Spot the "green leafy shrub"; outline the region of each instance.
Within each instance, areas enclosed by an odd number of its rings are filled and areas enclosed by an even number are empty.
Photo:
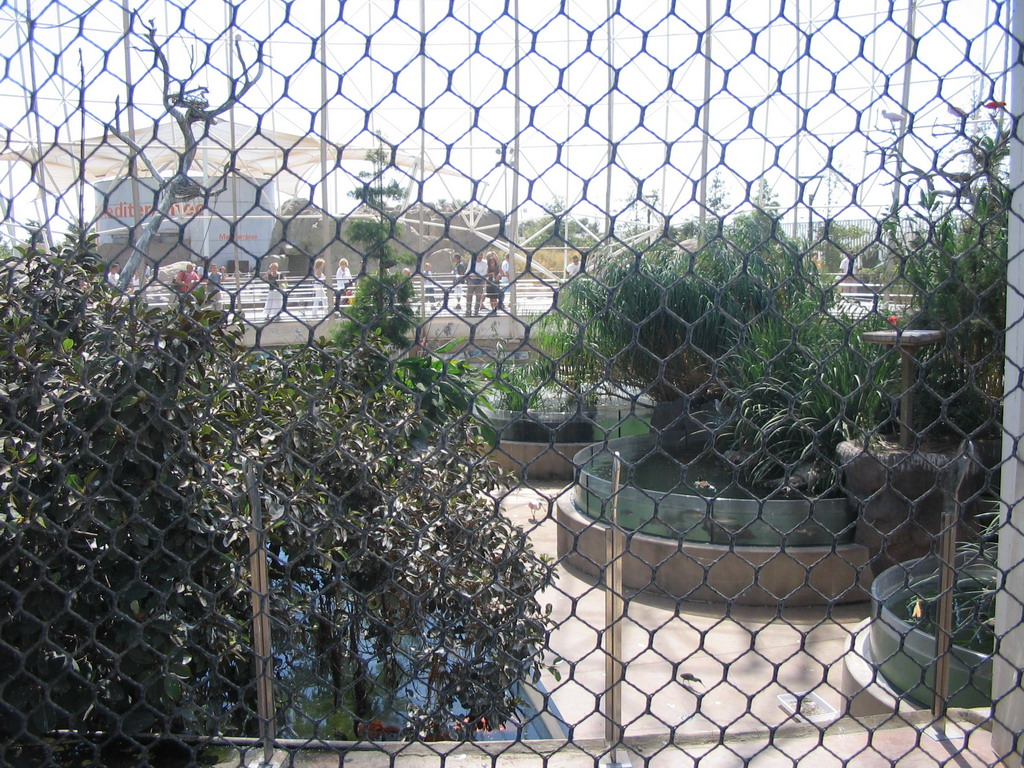
[[[805,266],[796,246],[780,231],[777,218],[769,212],[771,195],[763,190],[765,207],[740,216],[709,236],[695,253],[686,252],[666,238],[640,252],[611,256],[592,253],[586,270],[561,288],[557,309],[542,322],[540,338],[559,367],[555,376],[561,380],[563,368],[575,369],[577,379],[593,382],[605,379],[618,388],[640,390],[657,402],[684,396],[717,394],[718,365],[738,348],[747,327],[772,314],[785,315],[789,305],[810,294],[814,302],[822,303],[823,295],[814,266]]]
[[[283,706],[292,699],[298,666],[336,699],[327,721],[333,735],[356,739],[356,726],[405,703],[404,732],[419,737],[446,736],[463,717],[497,728],[516,712],[519,683],[538,676],[548,619],[536,595],[548,582],[549,570],[498,508],[505,481],[481,457],[486,448],[465,407],[473,395],[459,367],[429,361],[388,363],[387,349],[359,346],[343,354],[313,346],[279,355],[252,354],[240,344],[241,328],[224,324],[225,315],[188,298],[171,310],[155,310],[105,284],[90,240],[48,254],[32,250],[3,261],[0,334],[8,353],[0,361],[0,553],[0,732],[39,738],[58,730],[135,734],[251,732],[255,710],[248,590],[249,472],[255,472],[261,505],[271,521],[272,576],[270,610],[277,627],[275,656]],[[412,704],[404,696],[415,687],[427,694]]]
[[[241,372],[234,412],[228,416],[245,459],[263,468],[259,490],[275,513],[271,544],[278,582],[272,609],[282,628],[281,637],[295,649],[304,648],[317,678],[331,682],[336,706],[351,716],[333,720],[334,736],[355,738],[354,724],[399,716],[402,732],[421,738],[447,738],[461,716],[498,727],[518,710],[517,684],[538,678],[548,619],[535,595],[548,583],[549,570],[533,552],[524,532],[510,523],[498,508],[505,480],[489,463],[480,460],[488,447],[469,418],[441,419],[466,403],[424,365],[406,367],[404,385],[382,377],[374,361],[384,351],[365,351],[338,362],[330,350],[307,346]],[[429,423],[421,406],[431,389],[438,399]],[[403,712],[402,693],[415,689],[426,693]]]
[[[181,732],[243,725],[249,705],[242,686],[251,677],[245,602],[237,567],[245,555],[245,533],[233,511],[233,497],[212,484],[211,469],[228,458],[214,418],[224,382],[243,354],[236,331],[223,326],[221,313],[190,304],[180,311],[148,309],[106,285],[91,238],[66,244],[52,255],[31,248],[1,262],[0,338],[7,353],[0,357],[0,655],[0,732],[42,734],[58,729]]]
[[[334,334],[335,343],[343,349],[352,349],[369,342],[369,337],[378,334],[384,342],[393,349],[406,349],[409,345],[408,335],[416,325],[416,318],[412,306],[414,289],[412,280],[407,275],[383,273],[375,276],[365,276],[359,280],[350,306],[347,311],[350,322],[340,324]]]
[[[788,485],[791,477],[798,474],[802,490],[816,495],[835,490],[838,472],[834,455],[840,442],[867,437],[889,417],[890,399],[885,393],[898,376],[895,357],[879,357],[878,347],[865,343],[840,320],[819,312],[813,302],[805,302],[800,312],[792,305],[787,318],[770,317],[749,328],[743,346],[727,360],[724,370],[734,411],[719,433],[719,448],[738,457],[746,486],[777,487]]]
[[[705,243],[692,253],[675,248],[666,239],[642,253],[606,259],[596,254],[585,273],[563,286],[556,314],[545,322],[541,340],[554,350],[552,380],[561,381],[563,367],[575,367],[590,382],[605,377],[620,386],[644,392],[656,401],[688,397],[691,403],[717,398],[726,421],[717,434],[718,448],[736,459],[744,484],[764,490],[786,486],[796,470],[803,473],[804,490],[821,493],[835,486],[834,450],[840,441],[867,433],[888,417],[890,402],[884,391],[895,370],[891,359],[879,364],[880,350],[861,343],[848,324],[827,313],[835,301],[831,286],[823,285],[814,263],[782,232],[770,189],[760,188],[754,209],[704,233]]]

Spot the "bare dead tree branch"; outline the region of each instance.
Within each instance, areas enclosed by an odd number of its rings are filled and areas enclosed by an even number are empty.
[[[262,50],[257,46],[255,62],[246,64],[239,39],[233,40],[233,49],[242,64],[241,82],[231,82],[229,96],[218,106],[210,109],[206,86],[188,87],[199,71],[194,58],[190,62],[188,76],[181,80],[173,76],[170,61],[158,41],[155,21],[149,20],[145,25],[145,33],[138,33],[145,43],[145,50],[152,54],[155,67],[162,77],[163,101],[166,112],[177,123],[183,146],[179,153],[176,172],[169,179],[162,176],[141,147],[134,139],[121,131],[116,118],[108,127],[146,166],[159,186],[157,205],[148,213],[149,217],[121,275],[121,287],[126,290],[144,255],[148,255],[149,246],[163,219],[169,216],[174,203],[202,197],[207,201],[226,190],[226,176],[214,181],[208,190],[190,177],[189,172],[195,160],[200,140],[210,126],[216,124],[218,116],[234,107],[255,85],[263,73]],[[121,109],[117,99],[115,116]],[[133,20],[139,19],[137,10],[133,15]],[[221,189],[212,191],[220,183]]]
[[[115,123],[106,125],[108,129],[117,138],[127,145],[132,151],[134,156],[142,161],[146,166],[152,177],[159,182],[163,180],[162,176],[156,167],[147,156],[139,144],[130,136],[120,130],[119,118],[120,114],[119,95],[115,99]]]

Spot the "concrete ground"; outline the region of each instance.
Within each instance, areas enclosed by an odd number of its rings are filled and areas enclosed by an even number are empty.
[[[556,628],[551,635],[548,660],[559,673],[543,675],[543,690],[532,697],[554,738],[516,742],[332,744],[319,751],[297,744],[294,751],[278,749],[270,763],[264,763],[257,749],[235,752],[219,766],[328,766],[420,768],[542,768],[578,768],[608,765],[611,757],[623,764],[653,768],[733,768],[740,766],[883,767],[920,768],[950,765],[966,768],[1000,765],[991,748],[984,712],[951,710],[953,739],[937,739],[930,736],[931,713],[909,709],[844,717],[846,693],[862,693],[844,675],[843,658],[858,627],[868,617],[869,604],[824,608],[774,609],[690,603],[643,595],[627,595],[622,637],[626,666],[622,705],[626,752],[609,756],[605,749],[601,695],[606,690],[602,643],[606,593],[594,581],[557,566],[557,579],[542,597],[551,604]],[[522,487],[502,502],[503,513],[526,529],[537,553],[557,559],[554,505],[562,487]],[[813,723],[784,709],[780,695],[815,692]],[[700,679],[685,686],[681,673]]]
[[[622,646],[626,669],[621,702],[626,739],[686,740],[690,757],[704,756],[699,765],[792,764],[791,756],[826,765],[841,765],[854,758],[857,765],[939,765],[951,761],[950,751],[963,753],[955,764],[985,766],[996,762],[988,744],[988,732],[966,722],[967,740],[937,741],[921,733],[930,713],[901,710],[900,716],[885,715],[842,719],[851,682],[844,679],[843,658],[858,627],[869,616],[869,603],[834,607],[768,608],[691,603],[643,594],[628,594],[622,631]],[[601,636],[605,621],[605,592],[594,580],[559,566],[557,579],[541,598],[551,604],[556,627],[550,639],[551,658],[562,679],[547,674],[543,680],[555,713],[564,723],[573,742],[603,739],[606,721],[599,708],[606,685]],[[503,502],[504,513],[528,530],[537,553],[557,559],[554,503],[565,488],[547,485],[521,488]],[[818,694],[812,705],[819,724],[813,727],[783,705],[794,701],[785,694]],[[677,749],[666,749],[647,758],[650,765],[682,765]],[[767,728],[793,726],[793,737],[772,744]],[[836,723],[823,740],[820,727]],[[701,681],[684,685],[684,673]],[[919,725],[895,728],[909,719]],[[859,727],[858,720],[871,725],[869,731]],[[970,720],[981,722],[976,713],[968,713]]]

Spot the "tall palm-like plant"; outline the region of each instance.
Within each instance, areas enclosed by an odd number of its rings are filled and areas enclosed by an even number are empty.
[[[922,188],[918,207],[895,210],[886,225],[894,255],[913,298],[912,312],[906,323],[911,326],[946,330],[947,342],[928,362],[926,374],[933,397],[923,392],[916,406],[919,415],[929,416],[957,438],[995,430],[1002,390],[1003,338],[1005,319],[1008,214],[1011,194],[1006,178],[1010,133],[996,109],[987,128],[973,135],[961,135],[956,152],[935,169],[919,169],[907,164],[910,182]],[[900,233],[906,228],[922,233],[908,238]]]
[[[361,203],[360,216],[349,221],[345,229],[347,238],[363,251],[365,260],[377,260],[377,275],[360,281],[349,310],[352,321],[340,327],[335,337],[342,346],[349,347],[366,340],[367,333],[378,333],[385,342],[394,347],[405,348],[407,334],[415,325],[412,307],[413,285],[407,276],[390,274],[388,270],[399,264],[399,255],[394,246],[400,229],[391,206],[403,198],[404,193],[397,181],[387,180],[386,173],[394,167],[394,157],[381,146],[367,153],[366,159],[372,164],[372,170],[360,173],[361,184],[350,194]]]

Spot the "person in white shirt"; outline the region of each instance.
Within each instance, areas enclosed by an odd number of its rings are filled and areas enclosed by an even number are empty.
[[[573,255],[570,262],[566,268],[566,279],[570,278],[577,274],[580,268],[580,257],[577,255]]]
[[[325,266],[325,259],[321,258],[315,260],[313,270],[313,285],[314,293],[312,307],[312,314],[315,316],[321,316],[327,313],[326,281]]]
[[[351,295],[350,287],[352,282],[352,277],[347,259],[342,258],[339,263],[334,280],[334,288],[336,295],[336,301],[338,306],[343,305],[345,299]]]
[[[502,261],[500,267],[500,288],[502,296],[502,304],[504,307],[504,298],[507,294],[510,283],[511,276],[509,255],[506,255]]]

